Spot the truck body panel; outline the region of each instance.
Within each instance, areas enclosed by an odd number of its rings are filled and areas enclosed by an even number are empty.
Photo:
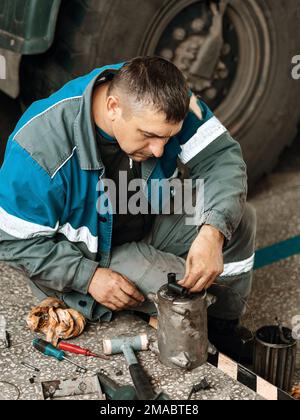
[[[61,0],[0,0],[0,48],[6,49],[16,53],[27,55],[28,54],[39,54],[45,52],[52,44],[54,37],[57,18],[61,2]]]

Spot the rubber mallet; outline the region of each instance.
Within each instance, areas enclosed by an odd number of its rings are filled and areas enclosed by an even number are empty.
[[[137,351],[147,350],[149,346],[148,336],[145,334],[139,336],[133,337],[120,337],[112,339],[107,339],[103,340],[103,347],[105,355],[111,355],[116,354],[123,353],[127,362],[129,366],[129,371],[136,390],[137,396],[139,400],[153,400],[157,397],[152,388],[148,378],[145,373],[138,361],[136,357],[134,352]]]

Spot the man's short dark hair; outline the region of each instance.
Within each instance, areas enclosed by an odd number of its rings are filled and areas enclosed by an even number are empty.
[[[162,58],[154,56],[155,57],[138,57],[128,61],[115,76],[112,81],[108,92],[108,96],[112,94],[116,89],[121,89],[125,94],[130,96],[138,103],[152,106],[159,112],[163,112],[166,116],[166,122],[177,123],[183,121],[188,113],[190,101],[188,85],[181,71],[172,63]]]

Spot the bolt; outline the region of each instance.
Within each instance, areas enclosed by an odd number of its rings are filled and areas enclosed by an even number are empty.
[[[86,383],[82,382],[81,382],[78,387],[79,390],[83,393],[86,391],[87,387]]]
[[[217,68],[218,70],[222,70],[226,69],[226,66],[224,62],[220,61],[219,60]]]
[[[215,99],[216,98],[218,93],[217,89],[212,87],[213,88],[208,89],[205,93],[206,97],[211,100]]]
[[[196,32],[200,32],[204,29],[205,25],[205,21],[202,18],[198,18],[194,20],[191,25],[192,30]]]
[[[160,55],[164,58],[168,60],[172,60],[173,58],[173,51],[170,49],[165,49],[161,51]]]
[[[115,375],[118,377],[123,375],[123,371],[121,370],[117,371],[116,370]]]
[[[182,41],[184,40],[186,36],[186,32],[184,28],[181,28],[179,27],[175,29],[173,33],[173,38],[178,41]]]
[[[188,66],[184,63],[180,63],[179,67],[182,72],[184,72],[188,70]]]
[[[223,45],[222,51],[222,55],[226,56],[227,55],[231,52],[231,48],[230,44],[227,43]]]
[[[228,78],[229,74],[229,73],[228,69],[224,69],[220,71],[219,70],[219,74],[218,72],[220,78],[223,79],[223,80]]]
[[[206,89],[210,88],[212,85],[211,81],[207,80],[202,80],[198,82],[195,82],[195,87],[197,92],[201,92]]]

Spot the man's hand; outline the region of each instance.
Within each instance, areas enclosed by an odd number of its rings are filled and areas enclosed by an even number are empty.
[[[186,271],[184,279],[178,282],[178,284],[188,289],[193,293],[200,292],[204,289],[208,289],[216,279],[224,270],[223,255],[222,250],[224,242],[224,237],[215,227],[208,225],[204,225],[201,229],[197,237],[191,247],[186,262]]]
[[[133,307],[137,307],[146,300],[144,297],[129,280],[127,277],[111,270],[100,268],[96,272],[89,286],[89,292],[94,299],[99,303],[114,311],[119,311]]]

